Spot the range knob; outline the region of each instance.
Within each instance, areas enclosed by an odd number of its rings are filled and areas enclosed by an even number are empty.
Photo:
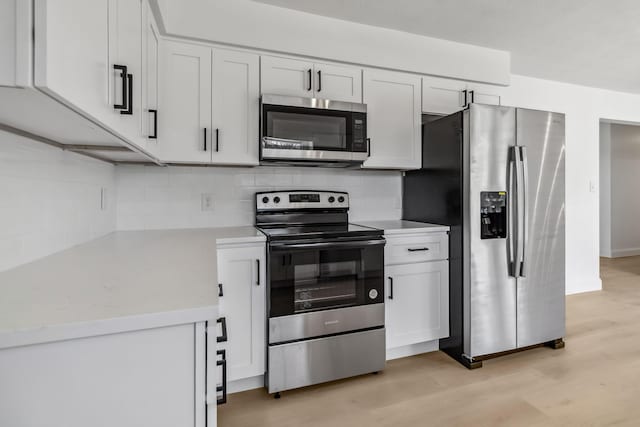
[[[280,199],[277,195],[273,200],[276,204],[280,202]]]
[[[331,203],[335,202],[335,197],[331,196],[328,198],[329,203]]]
[[[338,199],[339,204],[340,203],[343,203],[345,200],[346,199],[342,196],[341,195]]]
[[[265,196],[265,197],[262,198],[262,202],[265,204],[269,202],[269,198]]]

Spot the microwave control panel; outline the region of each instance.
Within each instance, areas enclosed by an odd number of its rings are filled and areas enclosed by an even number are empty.
[[[366,118],[366,114],[355,112],[351,114],[352,124],[352,144],[351,151],[356,152],[367,152],[366,128],[367,128]]]

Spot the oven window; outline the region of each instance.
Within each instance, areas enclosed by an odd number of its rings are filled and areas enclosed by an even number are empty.
[[[279,316],[379,302],[383,302],[383,245],[372,247],[362,248],[307,250],[282,250],[270,252],[270,298],[270,316]],[[371,289],[375,289],[380,298],[369,298]]]
[[[266,136],[277,139],[282,139],[292,141],[301,141],[300,146],[294,148],[304,149],[340,151],[347,149],[347,119],[344,115],[340,116],[307,114],[289,112],[271,111],[267,111],[266,116]],[[273,148],[279,148],[275,146]]]

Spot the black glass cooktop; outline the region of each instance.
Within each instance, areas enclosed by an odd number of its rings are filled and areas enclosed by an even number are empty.
[[[333,224],[294,226],[288,226],[256,227],[266,235],[269,240],[307,239],[324,239],[340,237],[379,237],[383,235],[383,230],[348,223],[350,224]]]

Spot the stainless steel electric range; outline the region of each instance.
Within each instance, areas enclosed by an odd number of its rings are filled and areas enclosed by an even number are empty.
[[[256,225],[267,237],[268,316],[267,363],[266,384],[270,394],[290,389],[382,370],[385,364],[384,295],[384,241],[381,231],[348,223],[349,197],[347,193],[326,191],[285,191],[256,194]]]

